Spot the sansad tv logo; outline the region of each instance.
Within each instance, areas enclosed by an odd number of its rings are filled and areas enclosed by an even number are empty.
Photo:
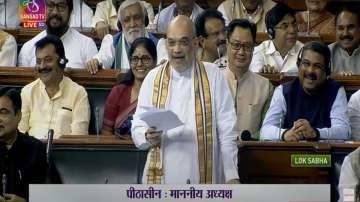
[[[46,10],[45,4],[45,0],[19,0],[19,11],[21,19],[23,23],[23,27],[26,28],[45,28],[45,20],[46,22],[45,13],[45,8]]]
[[[27,10],[28,11],[32,13],[35,13],[39,11],[39,6],[36,1],[37,0],[25,0],[23,3],[23,5]]]

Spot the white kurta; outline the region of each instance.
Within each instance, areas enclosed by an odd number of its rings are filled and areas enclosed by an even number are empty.
[[[9,27],[13,28],[19,26],[20,22],[19,11],[18,9],[19,5],[19,1],[17,0],[7,0],[6,3],[6,23],[7,27]],[[5,0],[0,0],[0,26],[5,26]]]
[[[85,68],[86,62],[91,59],[94,55],[98,53],[98,51],[95,42],[90,38],[80,33],[73,28],[69,28],[67,32],[60,38],[63,43],[65,51],[65,57],[69,60],[65,67],[78,68]],[[18,61],[18,66],[23,67],[34,67],[36,63],[35,49],[35,43],[47,35],[46,30],[44,30],[33,38],[24,44],[19,54]]]
[[[91,8],[83,1],[82,2],[82,7],[80,6],[81,0],[73,0],[74,7],[70,18],[70,26],[73,27],[81,27],[81,23],[83,27],[91,27],[91,21],[93,16],[93,12]]]
[[[1,45],[0,46],[0,66],[16,66],[17,58],[17,44],[15,39],[12,35],[8,35],[8,36],[5,40],[5,42]],[[2,43],[0,40],[0,44]],[[0,32],[2,32],[1,29]]]
[[[254,72],[259,72],[264,65],[269,65],[274,66],[277,71],[281,72],[285,72],[297,75],[298,73],[298,68],[296,63],[298,55],[304,44],[299,41],[297,41],[294,46],[290,49],[284,59],[276,48],[272,40],[265,40],[260,45],[256,46],[253,52],[253,57],[249,69]]]
[[[199,172],[198,149],[195,115],[194,76],[194,67],[178,73],[174,68],[171,68],[170,75],[169,91],[165,109],[171,110],[176,113],[181,121],[185,123],[183,126],[167,131],[163,134],[163,138],[161,147],[162,151],[163,179],[165,184],[185,184],[188,180],[195,184],[200,182]],[[209,82],[211,94],[213,123],[213,142],[213,183],[223,183],[228,180],[239,178],[237,170],[237,150],[236,139],[237,135],[236,126],[236,116],[232,98],[226,82],[223,76],[217,66],[209,63],[205,63],[205,67]],[[138,119],[138,115],[145,111],[141,106],[152,106],[152,98],[155,78],[160,66],[149,72],[142,85],[138,99],[138,107],[135,113],[132,128],[132,137],[136,146],[141,149],[149,149],[149,144],[145,138],[145,132],[149,127],[145,123]],[[150,156],[149,154],[147,160],[143,174],[143,183],[147,183],[147,173]]]
[[[349,154],[345,157],[341,167],[341,170],[339,180],[338,188],[339,198],[338,202],[343,202],[344,200],[344,189],[348,189],[353,190],[356,192],[356,187],[359,183],[360,178],[358,169],[359,163],[360,165],[359,158],[359,146],[358,149],[357,149]]]

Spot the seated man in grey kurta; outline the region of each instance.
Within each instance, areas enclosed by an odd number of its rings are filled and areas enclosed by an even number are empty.
[[[336,18],[336,37],[337,41],[329,46],[332,53],[332,74],[350,75],[355,74],[360,74],[360,69],[358,66],[360,63],[360,47],[359,49],[360,41],[360,15],[354,10],[350,8],[346,8],[339,13]]]

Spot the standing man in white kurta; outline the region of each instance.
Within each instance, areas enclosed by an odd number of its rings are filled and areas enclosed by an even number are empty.
[[[197,42],[195,36],[194,26],[191,20],[185,16],[177,16],[170,24],[167,31],[166,47],[169,57],[169,62],[150,71],[143,83],[138,98],[138,107],[135,113],[132,125],[132,137],[136,146],[141,149],[150,149],[143,174],[143,183],[185,184],[189,181],[194,184],[203,183],[239,183],[237,168],[237,150],[236,139],[237,135],[236,126],[236,116],[233,102],[229,89],[223,76],[218,67],[213,64],[195,61],[195,53]],[[163,108],[173,111],[185,125],[166,131],[158,131],[139,119],[139,115],[145,111],[144,107],[152,107]]]
[[[63,44],[65,49],[65,54],[68,61],[65,67],[78,68],[85,68],[86,62],[99,52],[98,51],[95,42],[90,38],[82,34],[75,29],[69,26],[71,14],[73,11],[74,6],[73,4],[73,0],[46,0],[46,22],[47,28],[25,43],[22,47],[19,54],[18,59],[18,66],[23,67],[34,67],[36,64],[36,56],[35,54],[36,50],[35,43],[50,34],[59,37]]]

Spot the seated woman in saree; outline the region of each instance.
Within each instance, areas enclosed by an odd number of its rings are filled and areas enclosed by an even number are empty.
[[[331,34],[335,33],[335,15],[331,14],[330,12],[326,11],[326,7],[328,0],[305,0],[306,5],[307,9],[306,11],[298,12],[296,15],[297,22],[298,24],[298,28],[299,32],[315,33],[322,34]]]
[[[138,38],[131,45],[128,55],[131,69],[124,75],[120,78],[118,84],[113,87],[107,99],[104,112],[104,118],[102,130],[102,135],[112,135],[114,134],[122,138],[130,138],[131,121],[137,105],[137,100],[140,88],[143,81],[148,72],[155,67],[157,56],[156,47],[154,43],[147,38]]]

